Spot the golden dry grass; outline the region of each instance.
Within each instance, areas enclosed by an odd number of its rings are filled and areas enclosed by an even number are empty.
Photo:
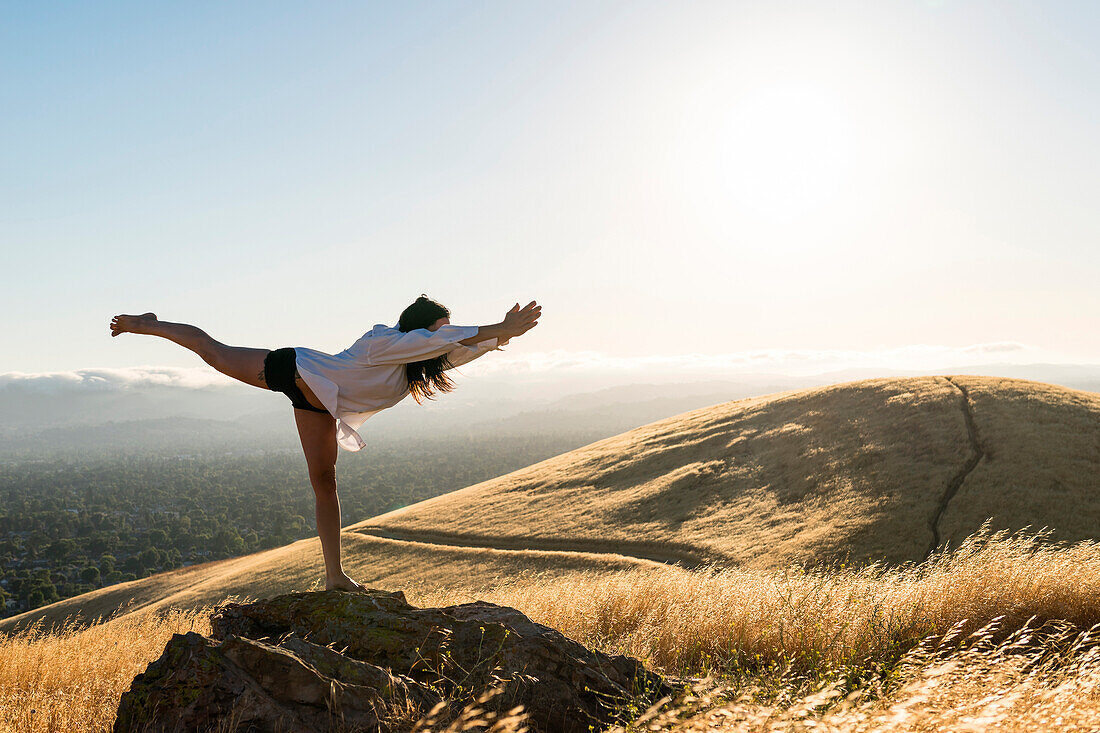
[[[957,544],[988,517],[994,529],[1018,529],[1026,525],[1052,528],[1052,536],[1063,540],[1100,539],[1100,394],[1072,390],[1041,383],[1018,380],[987,380],[959,377],[970,396],[979,437],[988,454],[968,476],[943,517],[943,538]]]
[[[1061,730],[1095,721],[1100,711],[1100,660],[1084,630],[1100,622],[1100,545],[1090,542],[1067,545],[1046,542],[1044,537],[981,533],[925,564],[896,568],[862,568],[686,571],[674,568],[607,571],[575,570],[551,580],[506,582],[485,593],[460,586],[416,591],[411,600],[420,605],[461,602],[475,597],[511,605],[591,646],[637,655],[662,672],[714,676],[727,691],[706,691],[651,720],[658,730],[807,730],[814,725],[826,730],[956,730],[992,720],[1007,730]],[[132,613],[82,631],[71,627],[46,635],[32,629],[0,638],[0,731],[107,731],[119,697],[135,674],[156,658],[173,631],[205,631],[205,612]],[[1060,625],[1057,634],[1015,633],[1044,626]],[[860,693],[845,703],[840,700],[852,690]],[[825,684],[807,696],[808,685]]]
[[[966,390],[985,455],[970,472],[940,520],[941,537],[955,544],[991,517],[995,528],[1049,527],[1056,539],[1080,540],[1100,535],[1100,395],[1032,382],[985,377],[926,377],[909,379],[877,379],[725,403],[647,425],[492,480],[345,528],[343,539],[345,564],[357,579],[379,588],[439,587],[458,577],[475,589],[489,588],[499,579],[537,571],[553,576],[579,569],[623,569],[654,565],[631,556],[691,562],[709,557],[750,568],[781,567],[792,562],[820,562],[848,556],[854,561],[881,558],[894,562],[922,559],[932,540],[930,523],[949,483],[972,455],[959,384]],[[323,564],[316,537],[253,555],[196,566],[96,591],[0,621],[0,631],[17,629],[41,618],[52,624],[74,613],[85,619],[108,615],[132,598],[135,608],[202,607],[232,594],[262,597],[307,587],[319,578]],[[401,538],[480,547],[441,547],[370,536],[371,527],[383,528]],[[559,552],[499,552],[491,548],[537,548]]]
[[[1051,527],[1059,540],[1100,539],[1100,395],[1032,382],[989,377],[957,376],[869,380],[730,402],[685,413],[592,444],[494,479],[350,526],[352,531],[375,527],[403,536],[492,545],[495,537],[511,546],[564,546],[636,554],[668,548],[692,548],[717,560],[758,568],[849,556],[854,561],[916,561],[924,558],[933,540],[930,524],[950,482],[974,454],[966,424],[962,386],[971,396],[972,413],[984,454],[942,516],[940,537],[957,543],[992,516],[995,528]]]
[[[1090,541],[1067,547],[1050,541],[1097,538],[1100,521],[1100,395],[1016,380],[972,377],[873,380],[728,403],[654,423],[487,482],[344,529],[344,564],[355,577],[374,587],[405,590],[413,603],[431,605],[481,598],[514,606],[591,646],[632,654],[665,671],[740,679],[731,694],[711,690],[657,714],[657,730],[704,730],[693,711],[705,706],[717,729],[954,730],[981,725],[1051,730],[1088,726],[1100,704],[1096,658],[1085,645],[1062,657],[1034,651],[1006,653],[1004,635],[1028,622],[1063,621],[1076,633],[1100,621],[1100,550]],[[202,565],[96,591],[0,622],[0,730],[107,730],[121,693],[175,631],[203,623],[199,613],[230,596],[257,598],[316,587],[322,566],[319,543],[313,538],[254,555]],[[920,564],[932,536],[930,525],[953,479],[975,454],[963,406],[973,414],[981,456],[941,515],[940,536],[959,548]],[[950,646],[949,656],[914,644],[958,625],[964,635],[998,618],[1002,625],[971,647]],[[725,564],[695,573],[642,559],[595,552],[718,558]],[[804,695],[812,680],[837,681],[876,694],[838,704],[835,686]],[[963,542],[989,516],[992,528],[1050,527],[1046,534],[1011,538],[985,533]],[[488,546],[450,547],[370,536],[372,527],[403,537]],[[885,558],[895,566],[845,567],[830,563],[847,554],[855,560]],[[81,631],[81,625],[126,605],[131,614]],[[587,550],[583,552],[503,550],[493,546]],[[71,623],[46,635],[41,630],[68,618]]]
[[[503,584],[477,598],[519,608],[534,619],[585,642],[640,658],[658,669],[679,674],[727,673],[782,668],[795,672],[888,666],[921,639],[958,626],[965,635],[997,618],[1010,630],[1029,622],[1064,621],[1084,629],[1100,622],[1100,545],[1090,541],[1063,546],[1038,533],[1009,536],[1003,532],[978,532],[953,552],[937,554],[926,563],[890,568],[879,566],[806,570],[795,568],[771,570],[724,569],[695,571],[667,568],[654,571],[586,572],[533,584],[522,580]],[[421,594],[420,601],[430,605],[475,597],[457,589]]]
[[[47,631],[36,625],[13,635],[0,635],[0,731],[16,733],[50,733],[111,730],[120,696],[149,663],[159,657],[172,634],[193,631],[210,634],[209,615],[212,608],[186,611],[171,611],[165,614],[129,613],[109,621],[88,626],[71,622]]]
[[[783,731],[802,733],[885,733],[889,731],[971,731],[1094,732],[1100,722],[1100,660],[1094,635],[1081,634],[1077,628],[1057,627],[1040,632],[1027,626],[996,642],[991,628],[962,639],[950,635],[944,648],[935,637],[907,654],[898,665],[892,688],[883,695],[866,686],[849,692],[843,680],[830,680],[807,694],[775,695],[751,685],[738,688],[714,679],[703,680],[674,703],[648,712],[626,729],[614,728],[614,733],[642,731],[676,733]]]

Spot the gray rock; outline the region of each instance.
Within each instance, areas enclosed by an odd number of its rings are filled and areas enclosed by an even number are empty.
[[[136,678],[121,700],[114,732],[204,730],[232,717],[243,731],[326,731],[340,728],[385,731],[396,709],[423,715],[444,699],[454,712],[490,689],[498,691],[491,705],[502,711],[522,704],[534,733],[596,731],[621,720],[628,706],[671,693],[666,682],[632,658],[595,652],[513,609],[482,602],[427,610],[409,605],[401,593],[324,591],[288,594],[248,604],[227,604],[212,615],[212,640],[194,633],[173,636],[161,657]]]

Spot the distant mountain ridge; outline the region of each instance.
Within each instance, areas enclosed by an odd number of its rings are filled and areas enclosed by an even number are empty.
[[[0,379],[0,457],[69,445],[80,449],[203,450],[213,445],[231,450],[249,450],[264,446],[298,446],[288,402],[282,395],[237,385],[196,387],[143,384]],[[566,381],[529,388],[521,382],[482,379],[460,384],[457,391],[423,407],[407,400],[369,420],[363,431],[382,430],[389,434],[415,436],[426,430],[539,431],[577,430],[609,435],[681,412],[735,399],[832,384],[870,376],[907,376],[915,373],[866,369],[801,376],[744,373],[727,379],[635,382],[582,390]],[[954,374],[976,373],[1031,379],[1088,391],[1100,391],[1100,365],[999,365],[939,371]]]

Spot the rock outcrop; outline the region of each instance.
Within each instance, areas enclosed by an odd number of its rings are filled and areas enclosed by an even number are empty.
[[[630,704],[670,693],[667,683],[634,659],[595,652],[511,608],[480,602],[436,609],[411,607],[402,593],[325,591],[288,594],[248,604],[227,604],[211,617],[213,639],[194,633],[173,635],[160,658],[137,676],[121,700],[114,731],[198,731],[235,721],[240,731],[391,730],[395,720],[414,720],[442,702],[454,712],[489,690],[498,691],[492,702],[500,711],[523,705],[531,730],[540,733],[599,730],[619,720]]]

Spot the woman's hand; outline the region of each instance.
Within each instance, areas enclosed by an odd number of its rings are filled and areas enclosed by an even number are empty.
[[[502,341],[498,339],[498,345],[504,345],[510,338],[521,335],[536,326],[541,313],[541,307],[533,301],[521,309],[517,302],[508,312],[500,324],[505,334]]]
[[[460,345],[471,346],[493,338],[497,339],[497,348],[507,343],[511,338],[521,335],[537,325],[537,321],[541,314],[541,307],[533,300],[531,303],[521,309],[518,303],[506,314],[503,321],[497,324],[478,327],[477,335],[458,341]]]

